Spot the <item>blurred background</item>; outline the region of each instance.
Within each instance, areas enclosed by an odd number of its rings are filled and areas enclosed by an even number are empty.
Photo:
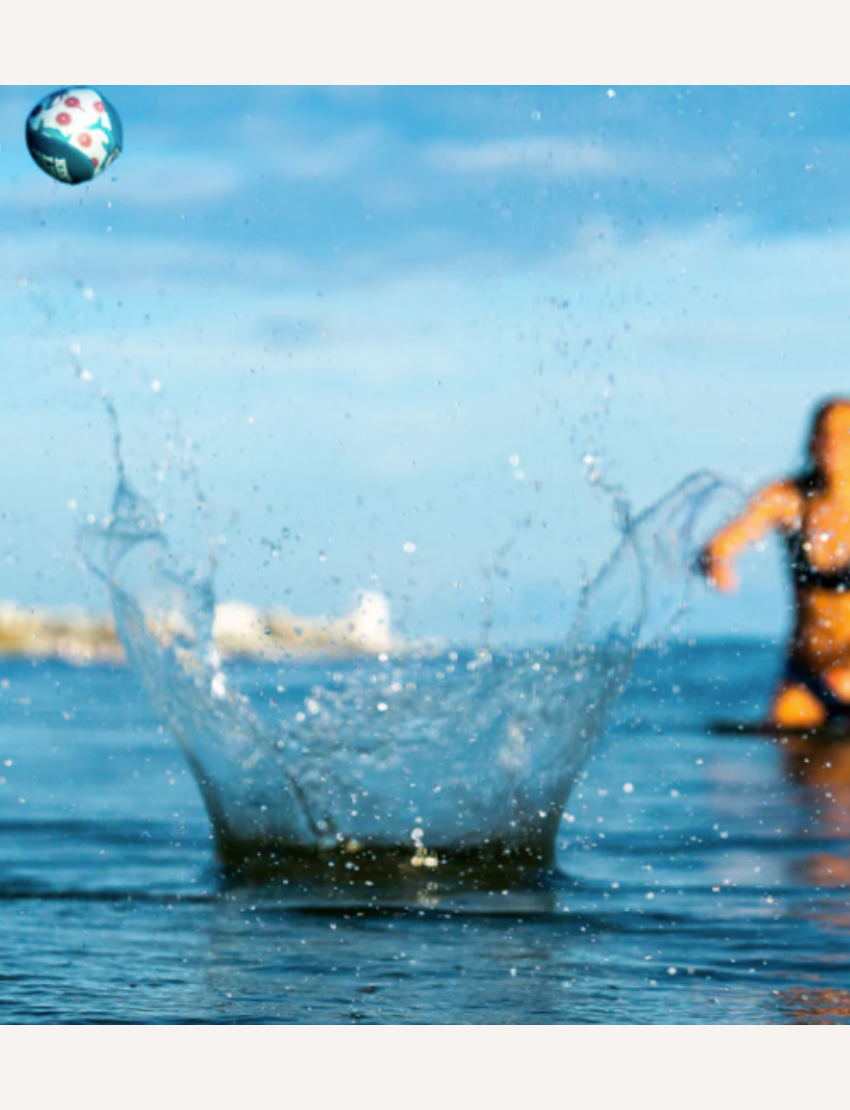
[[[75,552],[78,527],[109,512],[116,475],[102,393],[112,398],[120,419],[129,474],[143,492],[155,493],[170,457],[191,458],[210,508],[219,597],[311,614],[340,614],[367,588],[388,596],[398,632],[473,642],[488,619],[499,639],[554,640],[567,628],[582,575],[602,560],[616,538],[609,487],[622,486],[635,508],[650,503],[690,471],[711,467],[747,488],[800,463],[810,407],[819,396],[845,390],[850,318],[850,149],[846,137],[850,92],[846,87],[338,87],[102,86],[124,119],[125,153],[104,177],[76,189],[54,183],[30,161],[22,135],[27,112],[49,86],[3,86],[0,90],[0,302],[4,379],[0,424],[5,465],[0,473],[0,596],[22,605],[106,607],[106,598]],[[696,632],[779,634],[788,615],[777,553],[770,547],[744,561],[744,590],[735,598],[700,601],[689,626]],[[188,543],[199,527],[190,507],[175,511],[168,531]]]

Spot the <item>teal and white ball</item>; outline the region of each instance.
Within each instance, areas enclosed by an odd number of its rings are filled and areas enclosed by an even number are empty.
[[[69,184],[77,184],[91,180],[103,172],[120,154],[123,143],[123,132],[120,118],[116,110],[104,96],[95,89],[86,87],[74,87],[59,90],[42,99],[31,111],[26,124],[27,145],[34,160],[44,171],[57,180]]]

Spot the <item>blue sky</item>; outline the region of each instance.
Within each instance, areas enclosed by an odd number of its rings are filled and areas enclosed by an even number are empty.
[[[582,566],[595,566],[612,542],[610,505],[584,478],[587,454],[642,507],[694,468],[713,467],[749,486],[798,462],[810,405],[821,395],[847,389],[850,330],[850,89],[838,87],[463,87],[331,88],[102,86],[124,120],[126,150],[108,176],[75,190],[52,182],[30,161],[21,136],[26,113],[49,86],[0,88],[0,299],[6,385],[0,421],[8,465],[0,480],[2,596],[50,604],[104,601],[73,555],[75,530],[86,514],[107,511],[114,477],[100,391],[114,397],[126,435],[128,462],[143,489],[154,489],[172,436],[191,440],[222,546],[219,593],[314,612],[345,608],[356,588],[380,583],[410,631],[469,636],[478,625],[487,564],[512,540],[497,580],[497,620],[507,635],[556,635],[569,618]],[[785,620],[776,554],[749,559],[744,593],[700,607],[697,627],[777,631]]]

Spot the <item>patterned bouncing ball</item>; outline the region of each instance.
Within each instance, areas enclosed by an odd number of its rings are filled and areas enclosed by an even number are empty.
[[[31,111],[26,124],[27,145],[34,160],[45,172],[57,180],[69,184],[77,184],[91,180],[103,172],[120,154],[123,143],[123,132],[120,118],[116,110],[102,94],[93,88],[75,87],[60,90],[45,97]]]

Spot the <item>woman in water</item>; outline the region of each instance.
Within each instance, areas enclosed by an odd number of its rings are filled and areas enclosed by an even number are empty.
[[[784,671],[771,706],[770,723],[784,728],[803,729],[839,723],[850,731],[850,399],[834,399],[820,405],[814,417],[809,442],[809,467],[804,473],[771,484],[758,491],[742,514],[713,536],[702,552],[702,572],[717,589],[728,593],[738,585],[733,563],[738,553],[774,530],[785,540],[794,593],[795,619]]]

